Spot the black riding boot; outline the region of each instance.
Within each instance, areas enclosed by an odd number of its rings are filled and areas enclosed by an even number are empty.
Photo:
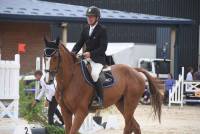
[[[97,95],[97,104],[99,107],[103,107],[103,97],[102,84],[100,79],[99,78],[97,82],[95,82],[95,86]]]

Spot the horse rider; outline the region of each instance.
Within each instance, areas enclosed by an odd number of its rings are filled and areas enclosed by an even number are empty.
[[[79,39],[75,45],[72,50],[72,53],[77,54],[83,46],[84,44],[86,45],[86,49],[84,53],[83,54],[84,58],[90,63],[92,69],[91,74],[91,76],[93,80],[95,83],[95,87],[97,95],[97,105],[101,107],[103,106],[103,97],[102,84],[99,78],[99,75],[104,65],[106,65],[106,57],[105,52],[107,49],[107,44],[108,44],[106,28],[102,25],[101,25],[99,21],[100,19],[100,12],[99,8],[95,7],[96,6],[92,6],[88,8],[86,12],[87,20],[88,25],[85,26],[82,31]]]
[[[56,124],[59,125],[64,125],[64,122],[62,116],[57,107],[58,104],[55,97],[55,87],[53,83],[51,84],[46,84],[43,77],[41,76],[43,75],[42,71],[38,70],[36,71],[35,71],[34,75],[37,81],[39,81],[40,86],[42,87],[39,93],[35,98],[35,100],[32,104],[32,108],[33,107],[38,103],[39,103],[41,99],[44,94],[46,95],[46,105],[49,104],[48,109],[48,123],[51,125],[55,124],[54,123],[53,119],[54,115],[54,113],[56,114],[62,124]]]

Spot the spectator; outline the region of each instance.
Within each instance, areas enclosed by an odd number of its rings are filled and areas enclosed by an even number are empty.
[[[198,69],[199,70],[194,73],[194,80],[195,80],[199,81],[200,79],[200,64]]]
[[[165,80],[165,91],[164,102],[167,103],[168,103],[169,93],[169,91],[171,91],[173,86],[175,82],[171,73],[168,74],[168,79]]]
[[[193,81],[193,74],[192,76],[193,72],[193,68],[192,67],[188,67],[188,72],[186,77],[186,81]]]

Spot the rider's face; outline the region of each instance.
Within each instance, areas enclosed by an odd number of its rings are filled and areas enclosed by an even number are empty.
[[[89,25],[94,25],[96,21],[97,17],[96,19],[96,16],[87,16],[87,21]]]

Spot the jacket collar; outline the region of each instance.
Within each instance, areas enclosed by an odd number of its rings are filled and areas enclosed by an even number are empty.
[[[90,25],[88,28],[88,32],[87,30],[88,34],[88,35],[91,39],[93,37],[98,30],[100,26],[100,24],[98,22],[94,29],[90,37],[89,35]]]
[[[90,28],[95,29],[95,28],[98,24],[98,22],[96,22],[95,25],[91,26],[90,24]]]

